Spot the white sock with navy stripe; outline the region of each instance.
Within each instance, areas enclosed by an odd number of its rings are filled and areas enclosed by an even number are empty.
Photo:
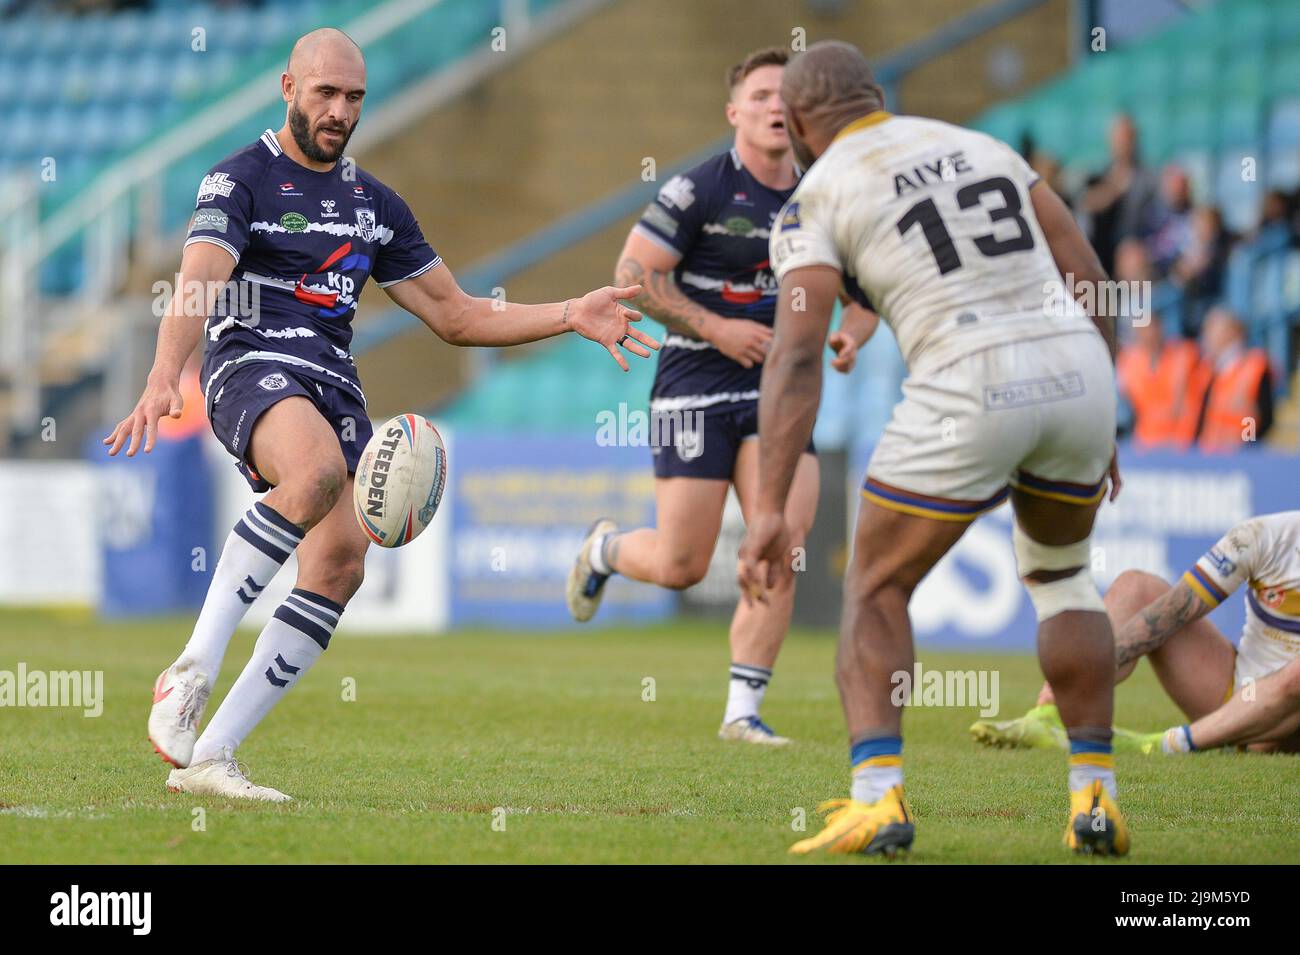
[[[309,591],[294,589],[277,610],[260,635],[248,663],[195,744],[191,765],[219,757],[226,747],[233,753],[252,730],[260,723],[287,691],[299,682],[328,645],[343,610],[342,606],[329,599]]]
[[[732,662],[730,670],[729,692],[723,721],[725,725],[743,717],[759,716],[764,696],[772,675],[772,669]]]
[[[195,669],[207,675],[209,687],[215,685],[228,644],[241,620],[258,595],[274,577],[303,538],[304,532],[264,502],[258,501],[240,520],[227,538],[191,637],[176,664],[183,669]]]

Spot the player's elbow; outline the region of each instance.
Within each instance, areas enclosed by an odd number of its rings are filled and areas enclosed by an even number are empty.
[[[467,295],[465,301],[441,309],[429,324],[434,333],[445,342],[454,346],[463,347],[478,344],[471,303]]]

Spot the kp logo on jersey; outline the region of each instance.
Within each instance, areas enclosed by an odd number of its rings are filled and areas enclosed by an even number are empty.
[[[299,279],[294,290],[294,297],[301,302],[319,307],[318,318],[332,318],[346,314],[354,308],[357,282],[347,273],[360,271],[363,282],[370,269],[370,259],[366,255],[352,252],[351,242],[347,242],[334,250],[311,275],[303,274]],[[373,229],[373,212],[370,221]]]

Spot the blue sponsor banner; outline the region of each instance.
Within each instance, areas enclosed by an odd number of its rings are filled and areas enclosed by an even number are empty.
[[[565,602],[566,577],[588,526],[598,517],[610,517],[625,529],[655,524],[654,485],[650,456],[645,447],[600,447],[592,436],[477,435],[457,429],[448,473],[451,481],[451,621],[453,625],[482,624],[528,628],[573,627]],[[610,580],[595,623],[663,619],[676,608],[674,593],[617,577]]]
[[[151,453],[109,458],[97,437],[87,443],[86,456],[98,466],[98,533],[103,559],[103,577],[99,610],[106,616],[129,616],[170,612],[201,607],[219,552],[213,548],[214,489],[203,451],[203,439],[193,436],[178,440],[160,439]]]
[[[1102,504],[1093,538],[1094,575],[1103,592],[1124,569],[1143,569],[1171,582],[1183,574],[1235,524],[1257,514],[1300,509],[1300,458],[1260,449],[1229,456],[1144,452],[1121,446],[1120,461],[1123,486],[1118,500]],[[1026,652],[1035,648],[1036,617],[1017,574],[1011,542],[1011,506],[1005,505],[974,523],[954,549],[920,585],[909,608],[918,644],[948,648],[991,648]],[[1210,619],[1236,644],[1244,621],[1243,593],[1239,590],[1211,614]]]

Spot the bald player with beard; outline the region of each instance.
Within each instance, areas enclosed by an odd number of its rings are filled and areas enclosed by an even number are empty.
[[[1118,809],[1112,754],[1113,636],[1090,570],[1089,536],[1109,479],[1115,494],[1113,320],[1091,316],[1070,296],[1047,296],[1071,272],[1080,291],[1107,278],[1064,204],[1012,149],[991,137],[937,121],[889,114],[866,59],[851,44],[823,42],[790,60],[781,89],[793,150],[808,170],[773,227],[770,260],[780,284],[774,338],[762,378],[759,415],[760,495],[741,550],[740,583],[753,600],[792,572],[784,503],[799,456],[812,429],[821,389],[821,355],[834,302],[842,287],[865,305],[869,301],[894,331],[909,370],[902,397],[870,460],[846,583],[836,675],[850,736],[851,797],[830,802],[824,831],[795,844],[791,851],[893,853],[911,846],[915,826],[903,794],[902,707],[892,702],[898,674],[912,674],[915,656],[907,608],[914,589],[978,516],[1010,498],[1015,512],[1013,542],[1019,572],[1037,612],[1039,661],[1055,693],[1070,744],[1068,847],[1082,853],[1125,854],[1129,835]]]
[[[154,365],[137,406],[104,441],[111,455],[152,450],[159,418],[181,415],[180,370],[200,339],[204,338],[203,385],[211,427],[255,492],[267,492],[240,520],[227,539],[192,635],[180,655],[156,680],[148,736],[172,770],[166,783],[170,791],[276,801],[290,798],[277,790],[252,784],[234,755],[239,745],[286,693],[300,682],[328,645],[347,603],[361,585],[368,539],[355,520],[347,487],[372,430],[350,345],[357,297],[368,278],[450,345],[504,346],[530,342],[573,331],[599,344],[626,371],[622,348],[644,359],[658,344],[628,324],[641,316],[621,303],[642,289],[606,287],[560,303],[523,305],[468,296],[427,242],[411,210],[398,194],[342,157],[360,116],[366,83],[365,61],[358,46],[341,31],[323,28],[297,40],[280,83],[287,121],[213,167],[200,184],[175,292],[161,323]],[[252,655],[200,737],[199,724],[231,636],[249,607],[294,552],[299,559],[296,586],[260,634]],[[237,307],[251,296],[216,294],[235,283],[255,289],[253,315]],[[185,309],[195,282],[208,290],[200,315]]]

